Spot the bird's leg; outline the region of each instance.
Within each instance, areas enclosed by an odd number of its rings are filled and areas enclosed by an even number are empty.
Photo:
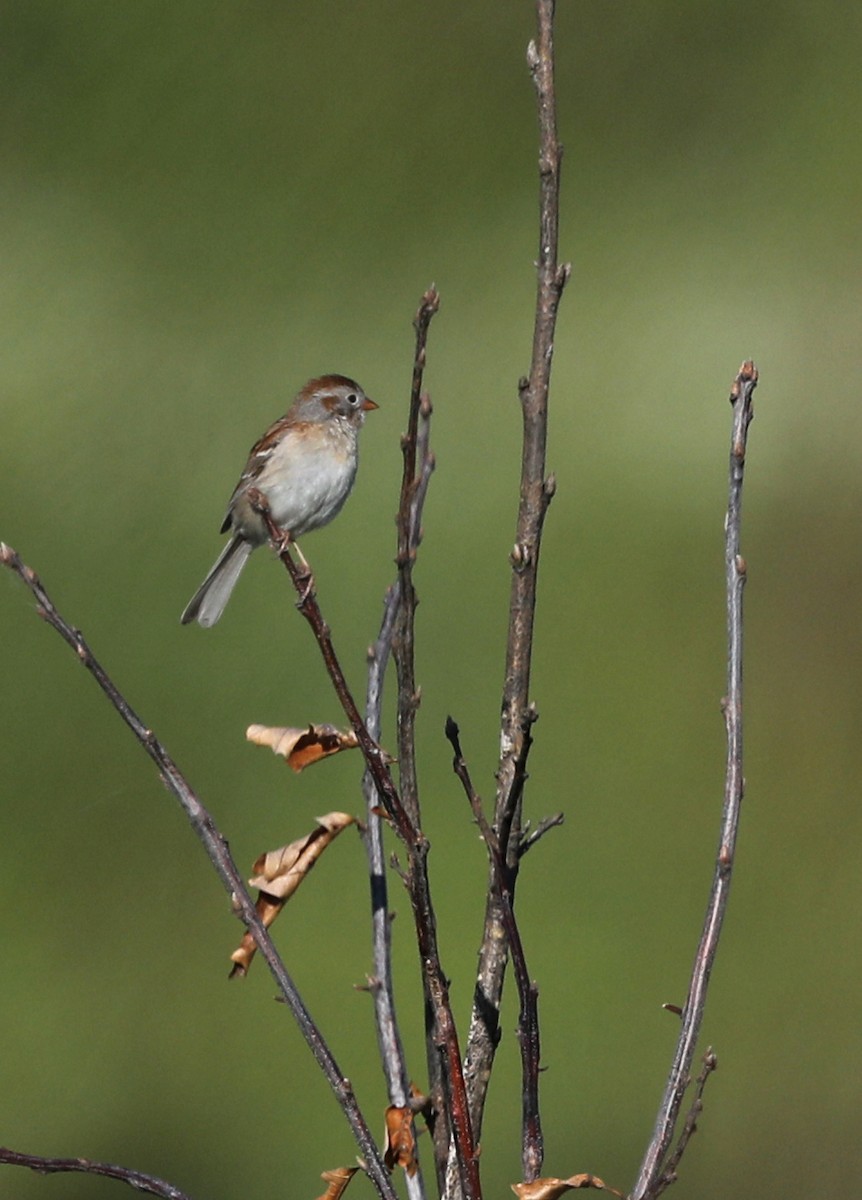
[[[299,578],[303,583],[303,587],[299,602],[300,607],[307,601],[313,590],[314,586],[314,578],[312,570],[309,564],[296,541],[292,539],[292,544],[301,565],[301,571]]]

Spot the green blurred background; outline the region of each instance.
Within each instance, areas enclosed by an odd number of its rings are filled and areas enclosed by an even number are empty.
[[[683,1000],[714,858],[723,781],[724,618],[722,537],[732,377],[745,356],[761,367],[745,499],[748,789],[732,899],[703,1032],[721,1062],[676,1192],[681,1197],[837,1195],[859,1179],[860,973],[860,556],[859,253],[862,10],[842,3],[562,3],[558,15],[559,129],[565,148],[561,254],[575,265],[558,323],[549,458],[559,482],[544,541],[533,694],[540,712],[527,803],[533,819],[562,808],[568,820],[527,859],[518,898],[531,971],[541,986],[547,1174],[588,1170],[629,1188],[651,1128],[677,1028],[660,1003]],[[359,485],[341,518],[305,543],[342,659],[358,690],[391,568],[415,306],[432,279],[443,296],[428,355],[438,460],[418,570],[421,781],[444,959],[457,1015],[467,1021],[485,885],[484,853],[451,770],[442,721],[454,713],[480,790],[492,795],[520,429],[516,382],[529,365],[536,230],[536,112],[523,55],[534,21],[527,1],[356,4],[130,0],[9,0],[3,7],[0,535],[29,561],[212,809],[243,869],[333,807],[359,811],[359,760],[347,755],[299,778],[243,739],[246,724],[337,720],[338,711],[284,574],[261,552],[216,630],[179,627],[178,615],[219,549],[218,524],[248,447],[308,376],[331,370],[354,374],[381,406],[366,425]],[[336,1105],[259,962],[246,982],[227,985],[228,956],[241,933],[198,843],[137,745],[9,572],[0,574],[2,793],[2,1140],[27,1152],[111,1159],[166,1177],[197,1198],[317,1196],[321,1169],[351,1161],[356,1150]],[[276,928],[277,942],[376,1129],[386,1103],[363,982],[370,962],[364,858],[351,831],[334,846]],[[486,1195],[500,1197],[519,1176],[516,1008],[510,996],[482,1148]],[[414,1076],[425,1082],[410,913],[393,881],[399,997]],[[0,1196],[53,1200],[116,1196],[121,1185],[69,1176],[47,1179],[3,1168]]]

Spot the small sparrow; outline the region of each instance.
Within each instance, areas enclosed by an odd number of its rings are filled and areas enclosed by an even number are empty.
[[[231,531],[231,539],[180,617],[183,625],[195,620],[205,629],[218,622],[250,553],[269,539],[265,523],[249,502],[248,489],[257,489],[267,500],[273,521],[294,539],[328,523],[339,513],[352,488],[358,465],[358,436],[367,412],[378,407],[353,380],[335,373],[309,381],[297,395],[289,411],[266,431],[250,452],[249,459],[230,500],[221,532]]]

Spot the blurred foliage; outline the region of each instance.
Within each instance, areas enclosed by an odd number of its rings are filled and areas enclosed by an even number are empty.
[[[683,1164],[679,1197],[835,1195],[858,1178],[860,721],[859,216],[860,9],[836,2],[559,4],[560,130],[565,146],[562,251],[575,265],[558,326],[549,463],[559,478],[543,554],[533,695],[540,710],[528,797],[533,818],[564,808],[568,821],[528,857],[518,896],[530,969],[540,983],[548,1173],[593,1172],[628,1187],[649,1133],[677,1031],[660,1003],[682,1000],[710,877],[723,779],[723,542],[730,381],[744,356],[761,366],[745,502],[748,787],[736,881],[703,1035],[720,1055],[700,1131]],[[224,0],[8,0],[0,11],[2,178],[0,534],[32,564],[213,810],[241,864],[297,835],[321,811],[360,807],[357,760],[347,754],[296,779],[277,758],[243,743],[246,724],[339,719],[285,576],[258,554],[216,630],[180,629],[179,612],[219,549],[218,525],[247,448],[308,376],[333,369],[355,375],[381,405],[368,423],[358,487],[340,520],[305,543],[340,653],[357,689],[389,577],[416,303],[432,278],[443,293],[428,355],[438,459],[418,573],[422,783],[444,954],[457,1013],[467,1020],[485,884],[484,855],[451,772],[443,718],[457,717],[477,785],[492,794],[520,428],[515,384],[529,362],[536,216],[535,115],[523,54],[534,20],[529,3],[229,3]],[[22,586],[0,573],[2,636],[2,1110],[5,1144],[30,1152],[107,1158],[167,1177],[196,1197],[317,1195],[319,1170],[354,1158],[348,1130],[259,962],[244,984],[225,980],[238,929],[201,850],[148,764],[68,651],[36,619]],[[352,990],[369,968],[366,886],[359,844],[346,833],[275,931],[290,967],[374,1124],[385,1105],[367,997]],[[512,997],[482,1147],[487,1195],[518,1178],[518,1065]],[[401,1008],[416,1080],[425,1079],[411,917],[393,879]],[[47,1179],[5,1169],[0,1195],[71,1200],[114,1194],[119,1185],[72,1177]]]

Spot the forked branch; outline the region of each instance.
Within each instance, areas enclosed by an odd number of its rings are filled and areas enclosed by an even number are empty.
[[[81,632],[70,625],[56,608],[35,572],[23,562],[11,547],[0,542],[0,562],[18,575],[30,590],[37,602],[37,613],[52,626],[75,652],[158,769],[165,784],[181,805],[231,898],[236,913],[252,935],[307,1043],[332,1088],[356,1138],[368,1174],[383,1200],[395,1200],[396,1194],[374,1139],[357,1104],[349,1082],[342,1073],[320,1031],[314,1022],[259,916],[225,841],[211,816],[154,733],[140,719],[91,651]]]
[[[474,789],[468,766],[462,752],[458,724],[449,716],[444,730],[453,750],[453,770],[461,782],[488,852],[494,891],[499,895],[502,915],[511,952],[520,1005],[517,1034],[521,1053],[522,1071],[522,1170],[524,1182],[531,1182],[538,1178],[543,1160],[544,1147],[539,1104],[540,1042],[538,1015],[538,988],[530,978],[523,945],[515,915],[512,887],[513,874],[500,852],[500,843],[496,833],[488,824],[480,797]]]

